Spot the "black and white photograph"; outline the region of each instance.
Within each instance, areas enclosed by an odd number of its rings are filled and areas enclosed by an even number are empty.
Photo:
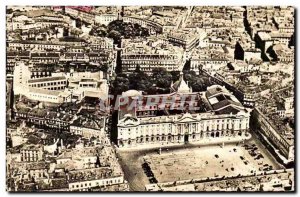
[[[5,104],[5,143],[5,188],[8,193],[55,192],[91,192],[95,193],[112,192],[128,193],[133,192],[158,193],[179,192],[223,193],[228,192],[266,192],[271,193],[296,191],[295,156],[295,113],[296,100],[295,85],[296,7],[287,5],[245,6],[235,6],[149,5],[120,5],[104,6],[95,1],[95,5],[27,5],[25,0],[23,5],[6,5],[5,12],[5,58],[5,94],[1,97]]]

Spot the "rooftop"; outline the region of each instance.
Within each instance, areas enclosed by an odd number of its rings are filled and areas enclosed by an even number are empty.
[[[28,80],[28,83],[32,83],[47,82],[58,81],[62,80],[66,80],[66,77],[62,76],[56,76],[52,77],[46,77],[31,79]]]
[[[69,180],[70,183],[86,181],[96,180],[110,178],[114,177],[112,169],[108,167],[98,167],[100,168],[96,168],[80,170],[70,171],[69,176],[70,177]]]

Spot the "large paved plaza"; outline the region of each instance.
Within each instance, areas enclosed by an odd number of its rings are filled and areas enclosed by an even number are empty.
[[[259,171],[266,164],[271,165],[275,169],[281,168],[270,154],[258,140],[254,138],[242,144],[232,143],[222,146],[221,144],[215,145],[202,146],[188,145],[180,147],[175,147],[163,148],[161,153],[156,149],[133,151],[127,151],[119,152],[121,164],[125,172],[125,177],[130,183],[131,188],[135,190],[144,190],[144,186],[149,183],[149,179],[146,175],[141,165],[146,162],[148,163],[154,175],[158,182],[169,182],[178,180],[195,179],[213,177],[234,176],[239,174],[244,175]],[[264,157],[258,160],[253,159],[256,157],[251,156],[244,146],[246,144],[252,146],[254,143],[258,150]]]
[[[151,154],[145,157],[149,164],[158,182],[166,182],[178,180],[212,177],[233,176],[248,174],[258,171],[261,165],[258,165],[259,161],[253,159],[242,146],[227,145],[223,147],[219,146],[211,146],[196,148],[173,151],[167,151],[161,154]],[[264,159],[263,163],[273,165],[268,159]]]

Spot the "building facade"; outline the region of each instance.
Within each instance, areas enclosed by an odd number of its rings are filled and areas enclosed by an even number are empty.
[[[49,90],[63,90],[66,88],[67,84],[67,79],[63,76],[61,77],[47,77],[32,79],[28,80],[28,83],[29,87],[39,88]]]
[[[251,137],[249,133],[250,109],[244,108],[235,97],[228,92],[224,87],[214,85],[205,92],[200,94],[200,98],[194,104],[200,103],[200,107],[193,110],[186,110],[187,108],[180,110],[177,108],[173,110],[166,108],[159,110],[158,106],[148,108],[149,113],[143,113],[140,115],[137,113],[139,108],[133,109],[134,113],[129,113],[119,116],[118,129],[118,143],[119,147],[130,147],[145,144],[158,144],[183,143],[203,141],[209,141],[217,139],[223,141],[234,139],[235,140],[243,140]],[[181,93],[182,97],[191,93]],[[161,115],[160,110],[166,112],[165,114]],[[120,111],[124,110],[124,105],[120,110]],[[181,92],[180,88],[176,91]]]

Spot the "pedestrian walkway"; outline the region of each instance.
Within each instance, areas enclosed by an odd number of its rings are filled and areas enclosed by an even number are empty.
[[[184,145],[189,146],[209,145],[215,144],[219,144],[223,145],[223,141],[225,146],[227,142],[228,143],[238,142],[243,143],[243,141],[247,141],[247,140],[251,139],[252,135],[250,134],[247,135],[249,136],[242,136],[228,137],[212,138],[202,139],[199,141],[184,143],[177,143],[167,142],[152,144],[139,144],[138,146],[130,147],[119,147],[118,150],[121,151],[139,150],[144,149],[164,148],[173,147],[179,147]]]

